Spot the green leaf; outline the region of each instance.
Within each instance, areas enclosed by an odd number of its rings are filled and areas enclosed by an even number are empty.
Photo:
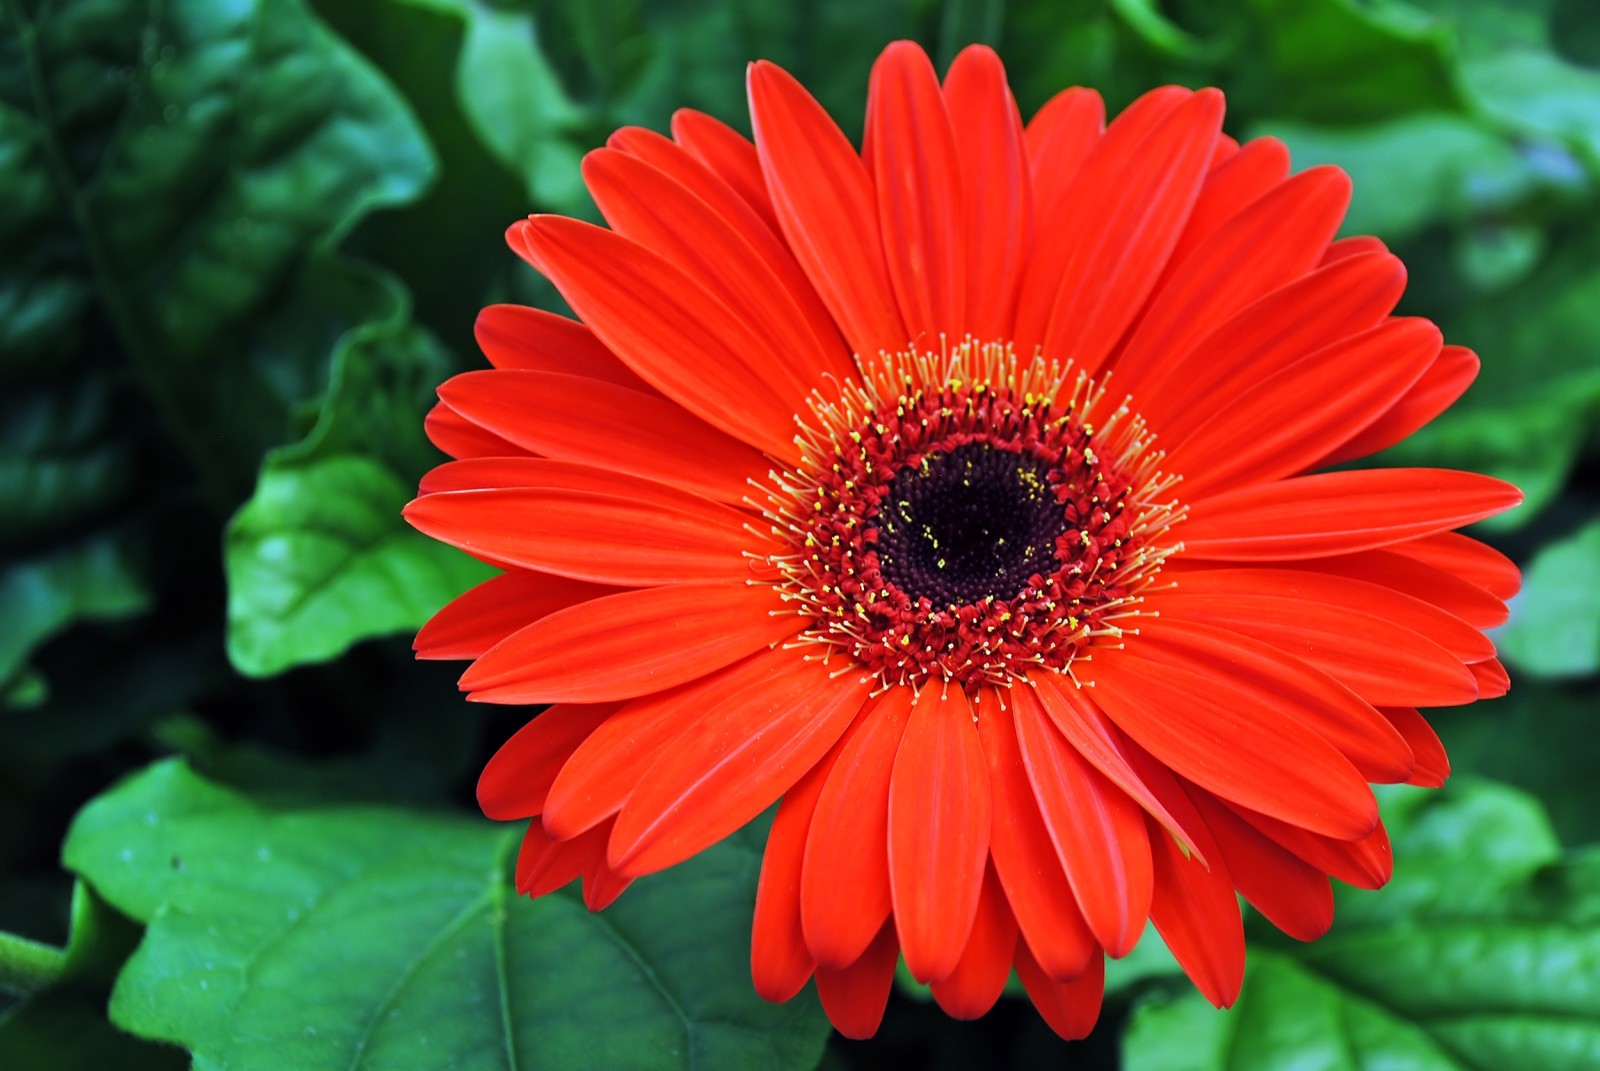
[[[520,832],[467,819],[371,807],[264,808],[168,762],[149,769],[84,809],[69,835],[63,857],[118,908],[150,924],[147,937],[118,981],[112,1003],[112,1021],[140,1035],[186,1045],[199,1069],[438,1068],[747,1067],[810,1068],[819,1057],[828,1026],[811,998],[776,1007],[756,998],[748,980],[748,930],[759,859],[757,838],[743,833],[672,871],[640,882],[604,913],[591,914],[568,892],[533,901],[516,898],[507,877]]]
[[[1595,521],[1570,536],[1546,545],[1533,559],[1526,571],[1523,591],[1512,603],[1512,617],[1498,636],[1503,652],[1516,667],[1535,677],[1554,678],[1582,677],[1600,671],[1600,521]]]
[[[30,652],[64,628],[81,620],[116,620],[143,612],[148,606],[148,594],[126,549],[112,538],[98,538],[13,564],[0,575],[0,620],[7,622],[0,634],[0,685],[11,683],[24,668]]]
[[[31,13],[17,0],[6,0],[0,20],[0,158],[8,162],[0,189],[0,231],[17,250],[18,271],[0,281],[0,309],[21,310],[20,322],[6,327],[26,369],[103,347],[84,311],[96,306],[154,409],[220,500],[238,499],[263,450],[285,438],[287,408],[321,391],[327,350],[305,345],[301,322],[313,320],[321,295],[298,279],[309,253],[335,245],[371,209],[412,199],[429,179],[434,162],[405,105],[375,72],[308,13],[301,1],[142,5],[109,0],[40,5]]]
[[[1390,795],[1387,813],[1395,845],[1396,875],[1389,889],[1341,897],[1339,920],[1330,936],[1309,946],[1252,949],[1245,987],[1233,1012],[1216,1013],[1196,993],[1140,1007],[1125,1041],[1125,1064],[1140,1071],[1252,1071],[1291,1067],[1362,1071],[1404,1067],[1421,1071],[1496,1071],[1509,1067],[1536,1067],[1544,1071],[1578,1071],[1600,1062],[1600,907],[1594,887],[1596,861],[1591,855],[1564,863],[1547,820],[1534,800],[1503,787],[1477,782],[1432,797],[1409,791]]]

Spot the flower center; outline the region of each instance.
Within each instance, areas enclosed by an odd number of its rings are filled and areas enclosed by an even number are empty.
[[[926,598],[932,606],[961,606],[992,598],[1008,598],[1056,568],[1055,542],[1064,532],[1064,518],[1052,488],[1044,458],[986,442],[970,442],[944,453],[925,455],[920,465],[903,467],[892,477],[878,512],[876,549],[883,579],[916,600]]]
[[[939,680],[968,686],[1015,683],[1035,667],[1066,671],[1096,643],[1116,642],[1125,630],[1117,621],[1138,613],[1139,592],[1174,549],[1160,538],[1183,510],[1163,496],[1177,480],[1160,473],[1142,421],[1125,404],[1111,409],[1090,379],[1037,357],[1021,363],[1007,346],[969,343],[937,353],[912,351],[884,358],[861,383],[845,383],[836,399],[817,398],[812,405],[814,425],[801,424],[801,465],[779,476],[766,513],[789,550],[772,558],[782,592],[811,622],[799,638],[845,652],[886,686]]]

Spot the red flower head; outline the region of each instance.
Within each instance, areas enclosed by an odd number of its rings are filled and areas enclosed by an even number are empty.
[[[851,1037],[876,1030],[899,956],[953,1016],[983,1015],[1014,967],[1042,1015],[1065,1037],[1087,1034],[1099,1011],[1105,955],[1126,955],[1150,919],[1197,986],[1219,1006],[1238,995],[1245,950],[1236,890],[1290,936],[1312,940],[1332,922],[1330,876],[1369,889],[1388,879],[1391,859],[1369,782],[1443,783],[1449,765],[1418,709],[1503,694],[1508,679],[1482,629],[1501,622],[1518,574],[1500,554],[1451,530],[1514,506],[1516,489],[1478,474],[1418,469],[1328,470],[1393,444],[1442,412],[1472,380],[1479,362],[1425,320],[1390,316],[1404,285],[1403,265],[1373,238],[1334,239],[1350,194],[1345,173],[1321,166],[1291,176],[1283,144],[1222,135],[1222,94],[1167,86],[1144,95],[1107,126],[1097,93],[1068,88],[1023,125],[995,54],[970,47],[941,81],[920,48],[898,42],[876,62],[861,153],[792,77],[766,62],[748,75],[755,144],[702,113],[678,112],[671,137],[626,128],[584,161],[584,177],[611,228],[540,215],[511,227],[509,244],[557,286],[580,320],[507,305],[484,310],[477,335],[494,367],[449,380],[428,423],[435,442],[457,459],[431,472],[407,514],[414,526],[505,569],[443,610],[417,637],[422,657],[474,659],[461,684],[478,701],[552,705],[509,741],[485,770],[478,795],[491,818],[533,818],[518,866],[519,890],[537,896],[581,876],[591,908],[723,838],[781,798],[761,873],[751,959],[758,992],[784,1001],[814,976],[828,1016]]]

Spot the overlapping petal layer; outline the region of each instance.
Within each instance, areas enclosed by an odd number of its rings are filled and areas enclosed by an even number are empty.
[[[1369,782],[1443,783],[1449,760],[1419,709],[1502,694],[1509,682],[1482,630],[1501,623],[1519,577],[1501,554],[1452,530],[1514,506],[1517,490],[1473,473],[1404,469],[1318,471],[1389,447],[1435,417],[1469,385],[1479,361],[1422,320],[1392,318],[1405,268],[1375,239],[1334,239],[1351,191],[1342,171],[1317,167],[1293,176],[1282,144],[1223,136],[1221,94],[1165,86],[1110,121],[1093,90],[1066,89],[1024,125],[996,55],[978,46],[960,54],[942,81],[919,47],[889,47],[873,72],[860,152],[797,81],[768,62],[749,70],[753,142],[708,115],[678,112],[669,137],[629,128],[585,160],[585,177],[610,228],[539,216],[511,228],[511,246],[554,282],[579,319],[502,305],[484,311],[477,335],[494,368],[450,380],[426,428],[453,460],[429,475],[407,515],[417,527],[505,570],[447,607],[417,637],[421,656],[474,659],[461,684],[481,701],[554,704],[508,741],[485,770],[478,793],[491,818],[533,818],[517,869],[518,890],[537,896],[578,877],[596,910],[640,876],[681,861],[776,804],[751,936],[753,980],[763,997],[786,1001],[813,978],[826,1013],[850,1037],[878,1028],[899,956],[956,1017],[987,1012],[1013,968],[1045,1021],[1067,1038],[1087,1034],[1098,1015],[1105,957],[1126,954],[1151,922],[1206,997],[1228,1005],[1241,986],[1245,950],[1236,893],[1295,939],[1314,940],[1332,921],[1330,878],[1372,889],[1393,867]]]

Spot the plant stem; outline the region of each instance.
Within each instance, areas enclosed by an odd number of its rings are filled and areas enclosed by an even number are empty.
[[[65,966],[66,954],[63,949],[12,934],[0,930],[0,991],[23,997],[28,996],[48,988],[59,979]]]

